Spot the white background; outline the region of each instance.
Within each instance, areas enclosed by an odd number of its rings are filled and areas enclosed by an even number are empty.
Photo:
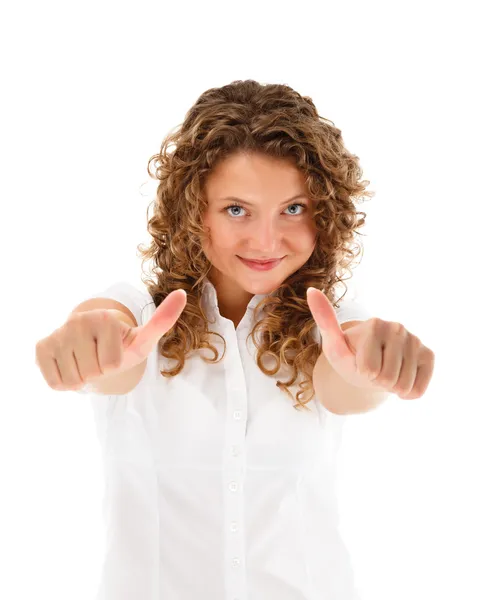
[[[349,548],[362,600],[478,599],[479,594],[478,355],[477,247],[478,209],[477,23],[473,18],[473,2],[391,2],[198,3],[95,2],[15,2],[0,12],[0,38],[2,62],[1,127],[2,361],[0,537],[1,566],[0,597],[6,600],[47,597],[51,600],[86,600],[95,596],[103,555],[101,456],[88,397],[49,389],[35,363],[35,343],[61,326],[75,305],[120,279],[141,285],[137,244],[148,242],[145,212],[155,190],[145,168],[166,133],[181,123],[187,110],[206,89],[249,78],[265,83],[285,83],[313,99],[320,113],[341,128],[347,149],[359,156],[364,174],[376,196],[360,208],[368,214],[363,259],[350,281],[375,316],[402,323],[436,353],[435,375],[424,397],[406,402],[394,396],[374,412],[350,417],[345,425],[339,479],[342,533]]]

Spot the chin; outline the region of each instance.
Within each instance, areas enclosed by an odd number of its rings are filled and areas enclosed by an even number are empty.
[[[267,294],[272,292],[276,290],[281,284],[285,279],[280,277],[274,277],[276,278],[266,281],[253,281],[246,279],[245,288],[246,290],[255,295],[258,294]]]

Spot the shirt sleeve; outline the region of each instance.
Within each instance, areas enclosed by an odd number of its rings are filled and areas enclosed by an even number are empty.
[[[339,324],[342,324],[349,321],[358,320],[367,320],[373,317],[371,313],[362,302],[352,299],[342,302],[336,312]]]
[[[360,320],[367,320],[373,317],[371,311],[360,300],[348,298],[341,301],[338,308],[335,310],[338,321],[340,325],[349,321]],[[315,338],[317,343],[321,343],[321,334],[317,325],[316,324],[315,333]]]
[[[95,392],[91,384],[87,384],[79,390],[75,390],[76,393],[89,396],[91,407],[93,411],[95,424],[98,437],[102,443],[105,443],[109,426],[114,415],[118,411],[123,410],[127,402],[128,394],[118,395],[108,395]],[[88,297],[89,298],[106,298],[115,300],[125,305],[134,315],[138,325],[142,325],[148,320],[146,316],[149,311],[145,310],[149,303],[154,303],[153,299],[146,288],[143,292],[128,282],[124,281],[120,281],[113,284],[101,291]],[[142,318],[145,314],[145,320]]]

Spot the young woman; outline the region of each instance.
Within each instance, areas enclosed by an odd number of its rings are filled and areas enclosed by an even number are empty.
[[[375,319],[358,302],[337,297],[338,287],[359,249],[354,233],[366,222],[354,202],[367,195],[358,159],[345,148],[339,128],[319,115],[311,99],[284,85],[262,85],[249,79],[204,92],[193,105],[180,128],[165,139],[159,153],[151,158],[159,184],[148,228],[152,242],[141,254],[155,265],[142,290],[126,282],[117,282],[75,308],[68,323],[69,340],[90,340],[89,350],[77,351],[76,370],[57,360],[58,374],[67,374],[72,390],[88,381],[88,357],[98,357],[98,366],[116,353],[109,375],[78,391],[90,393],[103,452],[106,480],[104,511],[107,527],[106,553],[98,599],[105,600],[353,600],[358,598],[349,556],[339,533],[335,485],[336,459],[345,417],[378,406],[390,391],[409,399],[423,393],[432,372],[432,354],[399,324]]]

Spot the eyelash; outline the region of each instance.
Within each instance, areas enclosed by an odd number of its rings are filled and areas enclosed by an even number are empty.
[[[244,207],[239,204],[230,204],[230,205],[226,207],[223,209],[225,212],[229,209],[233,207],[237,207],[246,210],[245,207]],[[305,209],[308,207],[305,204],[301,203],[293,203],[286,208],[288,208],[291,206],[300,206]],[[291,216],[301,216],[304,212],[303,210],[303,213],[295,215],[288,215]],[[238,215],[234,216],[233,215],[229,215],[229,216],[233,216],[233,218],[238,218]]]

